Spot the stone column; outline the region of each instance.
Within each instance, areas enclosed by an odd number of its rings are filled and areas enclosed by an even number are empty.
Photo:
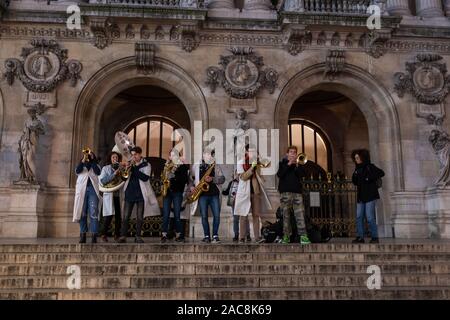
[[[244,6],[243,9],[248,10],[270,10],[272,9],[272,5],[270,0],[245,0]]]
[[[450,0],[443,0],[445,1],[444,6],[445,4],[445,12],[447,17],[450,17]]]
[[[416,4],[417,14],[418,16],[427,17],[439,17],[443,16],[442,5],[442,4],[441,0],[416,0]]]
[[[387,9],[389,13],[389,14],[393,15],[410,16],[411,14],[408,3],[408,0],[387,0]]]
[[[234,0],[210,0],[208,3],[208,8],[211,9],[235,9]]]

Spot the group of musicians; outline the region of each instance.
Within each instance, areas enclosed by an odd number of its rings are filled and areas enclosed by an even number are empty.
[[[92,236],[92,243],[96,243],[99,232],[99,204],[103,205],[104,224],[101,233],[103,241],[108,242],[107,233],[114,215],[115,219],[115,241],[124,244],[127,240],[129,220],[134,208],[136,208],[136,230],[135,243],[144,243],[142,236],[143,217],[160,215],[160,208],[154,192],[149,182],[151,167],[142,155],[142,149],[136,146],[131,149],[131,161],[121,165],[121,155],[114,151],[107,157],[108,164],[101,168],[94,153],[90,150],[76,167],[77,181],[74,205],[73,221],[80,224],[80,243],[86,243],[86,235],[88,231],[88,215],[90,222],[89,232]],[[214,150],[204,149],[201,164],[194,164],[191,169],[179,155],[175,148],[170,152],[161,178],[167,182],[167,188],[163,194],[163,217],[161,243],[167,242],[170,216],[173,211],[176,234],[175,242],[185,242],[185,237],[180,215],[188,201],[191,216],[199,209],[204,233],[203,243],[219,243],[219,231],[221,204],[221,185],[226,181],[220,166],[215,163]],[[236,178],[238,184],[232,209],[235,220],[239,222],[238,235],[240,242],[250,241],[248,215],[252,214],[254,238],[257,243],[265,242],[261,237],[260,222],[260,213],[264,204],[271,209],[270,203],[263,186],[259,156],[256,149],[248,145],[245,149],[245,158],[237,163]],[[306,231],[301,179],[307,175],[302,165],[298,161],[298,149],[294,146],[290,146],[279,164],[277,175],[279,179],[280,207],[283,218],[283,234],[282,243],[290,243],[292,230],[290,215],[293,208],[298,234],[298,242],[302,244],[311,244]],[[374,219],[374,201],[367,208],[359,205],[361,184],[375,183],[373,173],[370,180],[364,176],[361,161],[363,152],[354,153],[356,167],[353,179],[358,188],[358,242],[363,242],[362,220],[366,214],[371,228],[373,243],[378,241]],[[128,174],[122,189],[100,193],[99,185],[106,185],[114,179],[122,174],[124,169]],[[213,215],[212,238],[208,217],[209,207]],[[375,201],[379,197],[378,193],[367,200]],[[382,171],[376,177],[384,175]]]

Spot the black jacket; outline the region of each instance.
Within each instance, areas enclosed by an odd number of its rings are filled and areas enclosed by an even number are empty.
[[[186,184],[188,183],[188,165],[180,165],[176,170],[174,173],[174,177],[170,178],[170,188],[169,188],[171,192],[184,192]]]
[[[279,164],[277,175],[279,179],[278,191],[281,193],[285,192],[298,193],[302,193],[302,187],[301,182],[302,178],[306,176],[306,173],[302,165],[296,166],[295,164],[291,165],[288,165],[288,161],[285,157]]]
[[[384,171],[377,167],[371,163],[365,163],[356,165],[355,170],[352,176],[352,180],[353,184],[357,186],[357,201],[360,202],[366,203],[380,198],[378,191],[378,187],[376,183],[377,180],[385,175]]]

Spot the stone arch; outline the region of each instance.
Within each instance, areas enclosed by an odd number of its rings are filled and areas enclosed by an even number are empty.
[[[353,100],[365,117],[368,125],[370,150],[372,159],[385,170],[386,175],[383,189],[387,191],[382,195],[383,201],[383,224],[390,225],[390,211],[394,208],[390,205],[389,192],[404,190],[404,181],[399,120],[394,101],[389,93],[380,82],[364,70],[354,65],[346,65],[345,69],[335,81],[329,81],[324,78],[325,63],[313,65],[299,72],[286,83],[281,91],[275,107],[274,121],[275,127],[280,129],[280,154],[284,154],[287,144],[287,131],[283,130],[288,122],[290,109],[295,101],[306,93],[317,90],[333,91],[338,92]],[[384,231],[390,234],[390,229]]]
[[[204,129],[208,128],[208,112],[205,98],[199,86],[182,68],[167,60],[159,57],[155,58],[155,72],[146,75],[138,73],[134,56],[114,61],[95,73],[89,80],[78,97],[74,113],[74,120],[71,161],[71,169],[75,164],[76,160],[81,157],[81,149],[85,146],[92,146],[95,150],[98,146],[99,136],[98,125],[109,101],[120,92],[128,88],[139,85],[149,85],[158,86],[169,91],[179,98],[184,105],[188,113],[192,128],[194,128],[194,121],[202,121]],[[74,182],[72,174],[70,185],[73,186]]]

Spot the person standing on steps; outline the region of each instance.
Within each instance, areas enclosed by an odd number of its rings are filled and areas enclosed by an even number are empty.
[[[355,170],[352,176],[352,182],[357,188],[357,200],[356,217],[357,237],[353,241],[353,243],[364,243],[364,217],[366,217],[369,227],[371,235],[370,243],[379,243],[375,209],[376,207],[376,201],[380,198],[378,188],[381,187],[381,178],[385,175],[384,171],[374,165],[370,161],[370,155],[368,150],[364,149],[353,150],[351,157],[355,164]]]

